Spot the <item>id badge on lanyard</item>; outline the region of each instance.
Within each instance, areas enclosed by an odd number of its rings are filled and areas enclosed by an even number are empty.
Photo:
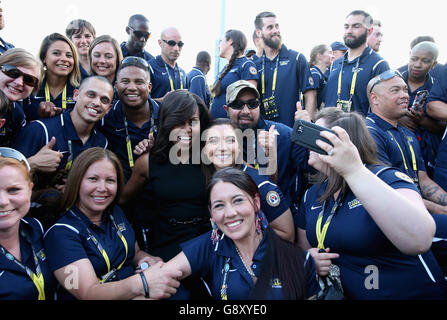
[[[272,85],[272,94],[270,98],[265,98],[265,60],[266,58],[264,53],[263,58],[263,71],[261,76],[262,88],[262,94],[263,98],[262,102],[264,110],[264,118],[267,120],[273,120],[279,118],[279,112],[278,107],[275,100],[275,95],[277,79],[278,70],[279,62],[279,55],[277,58],[276,65],[273,76]]]

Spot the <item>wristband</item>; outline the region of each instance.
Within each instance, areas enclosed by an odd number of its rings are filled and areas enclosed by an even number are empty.
[[[145,294],[145,298],[149,298],[149,288],[146,277],[145,278],[144,272],[140,272],[140,274],[142,281]]]

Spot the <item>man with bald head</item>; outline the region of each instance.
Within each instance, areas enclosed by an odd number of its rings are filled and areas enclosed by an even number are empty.
[[[399,169],[404,173],[419,187],[425,206],[434,219],[437,227],[433,247],[435,255],[447,247],[447,193],[427,175],[426,168],[420,152],[419,142],[415,135],[408,129],[400,125],[398,121],[402,116],[406,115],[409,101],[408,86],[398,70],[388,70],[369,81],[367,88],[367,92],[369,99],[371,112],[367,114],[366,124],[370,133],[376,142],[378,151],[378,157],[380,161],[391,166]]]
[[[423,156],[427,171],[430,177],[433,177],[433,170],[437,152],[442,137],[443,127],[440,121],[431,117],[426,114],[426,103],[418,103],[415,99],[417,95],[423,94],[428,96],[435,82],[434,77],[429,73],[436,64],[438,53],[438,47],[434,42],[424,41],[413,47],[410,54],[409,63],[406,70],[401,74],[407,84],[409,92],[409,109],[406,115],[399,119],[399,123],[414,132],[420,143],[422,155]]]
[[[151,97],[156,100],[161,101],[168,92],[180,89],[187,89],[186,82],[186,74],[184,70],[178,66],[177,61],[181,53],[184,44],[181,36],[178,30],[172,26],[163,30],[158,43],[161,49],[161,54],[154,59],[150,61],[152,88]]]
[[[134,56],[139,57],[144,59],[148,62],[154,58],[150,53],[144,50],[144,49],[151,34],[149,30],[149,20],[144,16],[140,14],[136,14],[131,16],[129,20],[128,24],[125,29],[128,36],[128,41],[121,44],[121,49],[124,57],[130,56]]]

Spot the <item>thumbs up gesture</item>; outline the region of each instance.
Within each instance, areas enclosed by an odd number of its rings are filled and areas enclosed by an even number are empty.
[[[269,130],[270,131],[265,131],[265,130],[258,133],[258,142],[260,145],[265,151],[266,156],[269,157],[269,153],[274,152],[276,155],[276,135],[278,134],[275,128],[275,125],[272,125]]]
[[[296,104],[296,110],[294,118],[295,121],[300,120],[311,121],[311,118],[307,110],[303,109],[301,104],[299,100]]]
[[[48,173],[55,172],[57,169],[63,156],[64,155],[60,152],[52,150],[56,142],[56,138],[52,137],[48,144],[44,146],[33,156],[28,159],[31,167],[35,170]]]

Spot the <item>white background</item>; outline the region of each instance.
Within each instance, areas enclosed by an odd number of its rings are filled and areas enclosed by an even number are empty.
[[[132,0],[124,1],[102,0],[45,0],[41,1],[21,0],[2,0],[5,27],[0,33],[2,38],[37,55],[42,39],[47,35],[54,32],[65,34],[65,29],[70,21],[79,18],[90,21],[95,27],[97,35],[108,34],[115,38],[120,43],[128,40],[124,29],[130,16],[137,13],[143,14],[149,19],[152,35],[145,49],[155,56],[161,53],[157,41],[163,28],[173,25],[180,30],[185,45],[178,61],[180,66],[187,72],[194,66],[196,54],[202,50],[208,51],[213,58],[212,68],[208,76],[209,83],[214,81],[214,69],[215,45],[220,35],[221,25],[221,0],[148,0],[144,1]],[[224,30],[239,29],[245,33],[249,47],[254,47],[251,39],[256,14],[262,11],[273,11],[277,16],[284,43],[287,47],[302,52],[307,58],[313,46],[324,43],[329,44],[335,41],[342,41],[344,20],[347,14],[356,9],[362,9],[371,14],[373,18],[381,20],[384,37],[379,53],[387,60],[393,69],[408,63],[409,45],[412,39],[421,35],[432,35],[440,49],[439,63],[445,63],[447,55],[445,33],[447,24],[443,2],[431,0],[418,1],[414,0],[376,0],[372,1],[356,0],[309,0],[305,1],[265,0],[246,1],[242,0],[226,0],[226,21]]]

